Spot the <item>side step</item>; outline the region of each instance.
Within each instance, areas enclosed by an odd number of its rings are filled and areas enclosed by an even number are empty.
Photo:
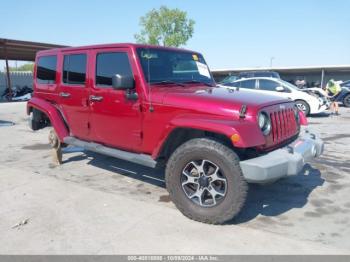
[[[104,145],[92,142],[86,142],[70,136],[64,138],[64,143],[75,146],[84,148],[84,149],[105,155],[106,155],[117,158],[135,163],[149,167],[153,168],[156,166],[157,162],[149,155],[144,154],[132,153],[104,146]]]

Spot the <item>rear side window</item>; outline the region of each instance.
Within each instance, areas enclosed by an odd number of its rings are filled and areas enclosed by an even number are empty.
[[[101,53],[97,55],[96,60],[96,85],[103,87],[108,87],[112,86],[112,76],[118,74],[132,76],[132,72],[127,53],[123,52],[115,52],[111,53]]]
[[[38,84],[54,84],[56,81],[56,72],[57,60],[57,56],[43,56],[38,59],[36,76]]]
[[[255,89],[256,80],[245,80],[247,81],[241,81],[240,84],[240,86],[238,87],[250,89]]]
[[[71,55],[65,55],[64,57],[63,72],[63,83],[72,84],[85,84],[86,74],[86,54],[73,54]]]
[[[276,91],[276,89],[279,85],[280,86],[282,85],[278,83],[270,80],[259,80],[259,89],[261,90],[272,91]]]

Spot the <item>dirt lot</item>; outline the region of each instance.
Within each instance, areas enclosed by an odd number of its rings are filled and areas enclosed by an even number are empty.
[[[338,117],[323,115],[310,118],[310,128],[320,133],[326,144],[325,153],[321,158],[307,166],[301,174],[281,180],[275,184],[263,186],[251,185],[249,191],[249,197],[244,209],[234,221],[222,226],[211,226],[192,221],[184,217],[169,200],[167,192],[164,187],[164,173],[160,170],[154,170],[133,164],[88,152],[84,152],[77,148],[68,148],[64,155],[64,164],[57,167],[51,163],[51,152],[47,141],[48,129],[33,132],[27,127],[24,103],[0,104],[0,121],[13,121],[15,125],[0,128],[0,254],[149,254],[153,253],[162,254],[306,254],[350,254],[350,109],[341,108],[342,115]]]

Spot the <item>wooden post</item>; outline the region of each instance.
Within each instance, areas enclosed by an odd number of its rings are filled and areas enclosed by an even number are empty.
[[[5,44],[5,58],[6,68],[7,82],[7,86],[9,89],[9,95],[8,100],[10,101],[12,98],[12,89],[10,75],[9,67],[8,62],[7,55],[6,42]]]

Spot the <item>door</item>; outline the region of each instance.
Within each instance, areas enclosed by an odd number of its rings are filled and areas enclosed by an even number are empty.
[[[88,99],[89,93],[87,86],[87,54],[83,52],[71,52],[67,53],[64,53],[60,61],[60,68],[62,68],[62,72],[60,81],[59,94],[60,106],[64,116],[69,125],[70,135],[81,139],[88,140],[89,138],[89,115],[90,111]]]
[[[97,50],[93,51],[93,55],[94,75],[92,83],[92,87],[90,92],[91,124],[91,140],[113,147],[126,150],[135,151],[141,146],[142,139],[141,126],[141,112],[139,99],[128,99],[126,96],[126,90],[117,90],[112,88],[112,76],[116,74],[134,76],[130,58],[132,56],[127,49],[116,48],[101,51]],[[137,91],[137,82],[135,82],[135,87]]]

